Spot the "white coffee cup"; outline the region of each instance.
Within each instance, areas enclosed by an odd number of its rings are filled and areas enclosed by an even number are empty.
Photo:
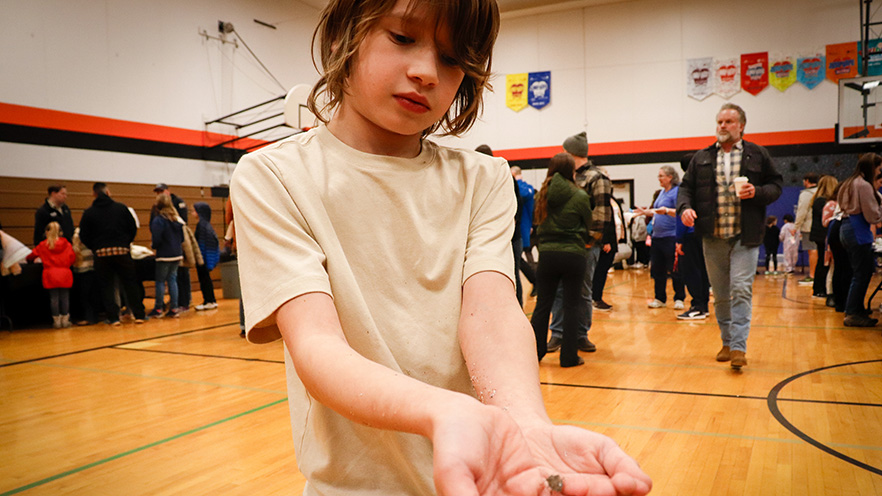
[[[748,183],[748,178],[744,176],[738,176],[733,179],[736,195],[739,195],[743,189]]]

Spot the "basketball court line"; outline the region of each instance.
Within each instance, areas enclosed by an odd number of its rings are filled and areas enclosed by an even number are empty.
[[[45,478],[0,494],[0,496],[10,496],[54,481],[119,459],[181,438],[216,426],[265,409],[287,401],[286,397],[235,415],[174,435],[118,454]]]
[[[117,350],[133,351],[166,354],[187,356],[236,360],[252,362],[256,362],[280,364],[284,364],[284,360],[270,360],[258,358],[242,357],[193,353],[175,351],[129,347],[125,345],[111,347]]]
[[[0,363],[0,368],[16,365],[31,363],[44,360],[68,356],[126,345],[170,337],[185,335],[208,330],[238,325],[238,321],[200,328],[162,335],[153,336],[121,343],[117,343],[91,348],[52,355],[16,361],[12,361],[8,363]]]

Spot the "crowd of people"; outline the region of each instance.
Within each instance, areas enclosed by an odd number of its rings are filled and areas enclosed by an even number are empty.
[[[84,210],[76,228],[67,200],[67,188],[63,185],[52,185],[47,188],[47,197],[35,213],[33,249],[24,261],[42,263],[42,283],[49,296],[49,309],[54,328],[97,324],[101,315],[107,324],[117,326],[127,319],[139,325],[150,318],[176,317],[190,309],[190,266],[197,270],[203,302],[194,308],[199,311],[215,309],[217,304],[210,272],[220,260],[219,240],[211,224],[211,208],[206,202],[197,202],[191,211],[199,218],[193,233],[187,224],[188,206],[163,183],[157,184],[153,190],[155,197],[150,216],[151,247],[144,247],[134,243],[139,225],[138,217],[133,209],[113,199],[110,189],[105,183],[97,182],[92,186],[93,202]],[[155,262],[155,304],[149,314],[145,312],[143,283],[136,270],[136,260],[151,259]]]

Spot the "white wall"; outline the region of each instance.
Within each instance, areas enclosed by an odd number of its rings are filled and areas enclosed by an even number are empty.
[[[318,78],[309,54],[311,36],[319,15],[316,9],[296,1],[240,0],[0,0],[0,95],[0,102],[200,131],[205,129],[204,122],[286,93],[259,66],[240,41],[238,48],[199,36],[200,28],[217,37],[217,20],[231,22],[251,48],[286,88],[299,83],[311,84]],[[149,157],[137,155],[0,143],[0,175],[70,179],[82,178],[150,183],[160,178],[167,183],[194,185],[211,185],[226,181],[225,167],[217,162]],[[275,30],[253,23],[253,18],[278,25]],[[211,132],[233,132],[228,128],[212,125]]]
[[[758,51],[797,53],[859,38],[858,2],[851,0],[636,0],[544,14],[504,17],[494,57],[496,93],[488,93],[483,118],[466,137],[439,141],[471,149],[484,142],[498,150],[556,146],[567,136],[586,129],[591,143],[712,136],[714,113],[725,100],[714,95],[701,102],[686,97],[686,60],[698,56],[733,56]],[[317,76],[310,60],[309,43],[319,12],[297,1],[255,0],[0,0],[0,102],[197,130],[205,129],[202,122],[283,93],[240,44],[239,49],[197,35],[199,28],[217,35],[217,20],[231,21],[255,52],[285,86],[314,82]],[[160,179],[177,184],[210,185],[227,180],[229,167],[217,163],[27,145],[0,143],[0,174],[67,179],[82,178],[151,183]],[[797,83],[784,94],[770,87],[755,97],[743,92],[730,99],[748,110],[747,133],[831,128],[836,120],[836,86],[826,81],[810,92]],[[547,70],[552,71],[552,103],[541,111],[529,107],[516,114],[504,105],[504,74]],[[654,189],[657,164],[638,168],[608,167],[611,176],[632,175],[638,199]],[[253,23],[254,18],[279,24],[275,31]]]

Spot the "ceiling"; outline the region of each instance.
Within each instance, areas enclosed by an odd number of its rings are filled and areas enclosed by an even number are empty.
[[[531,13],[541,13],[547,11],[554,11],[573,8],[578,8],[596,5],[621,2],[627,0],[497,0],[501,13],[505,18],[508,14],[516,16]],[[323,8],[328,2],[328,0],[298,0],[304,3],[319,9]]]

